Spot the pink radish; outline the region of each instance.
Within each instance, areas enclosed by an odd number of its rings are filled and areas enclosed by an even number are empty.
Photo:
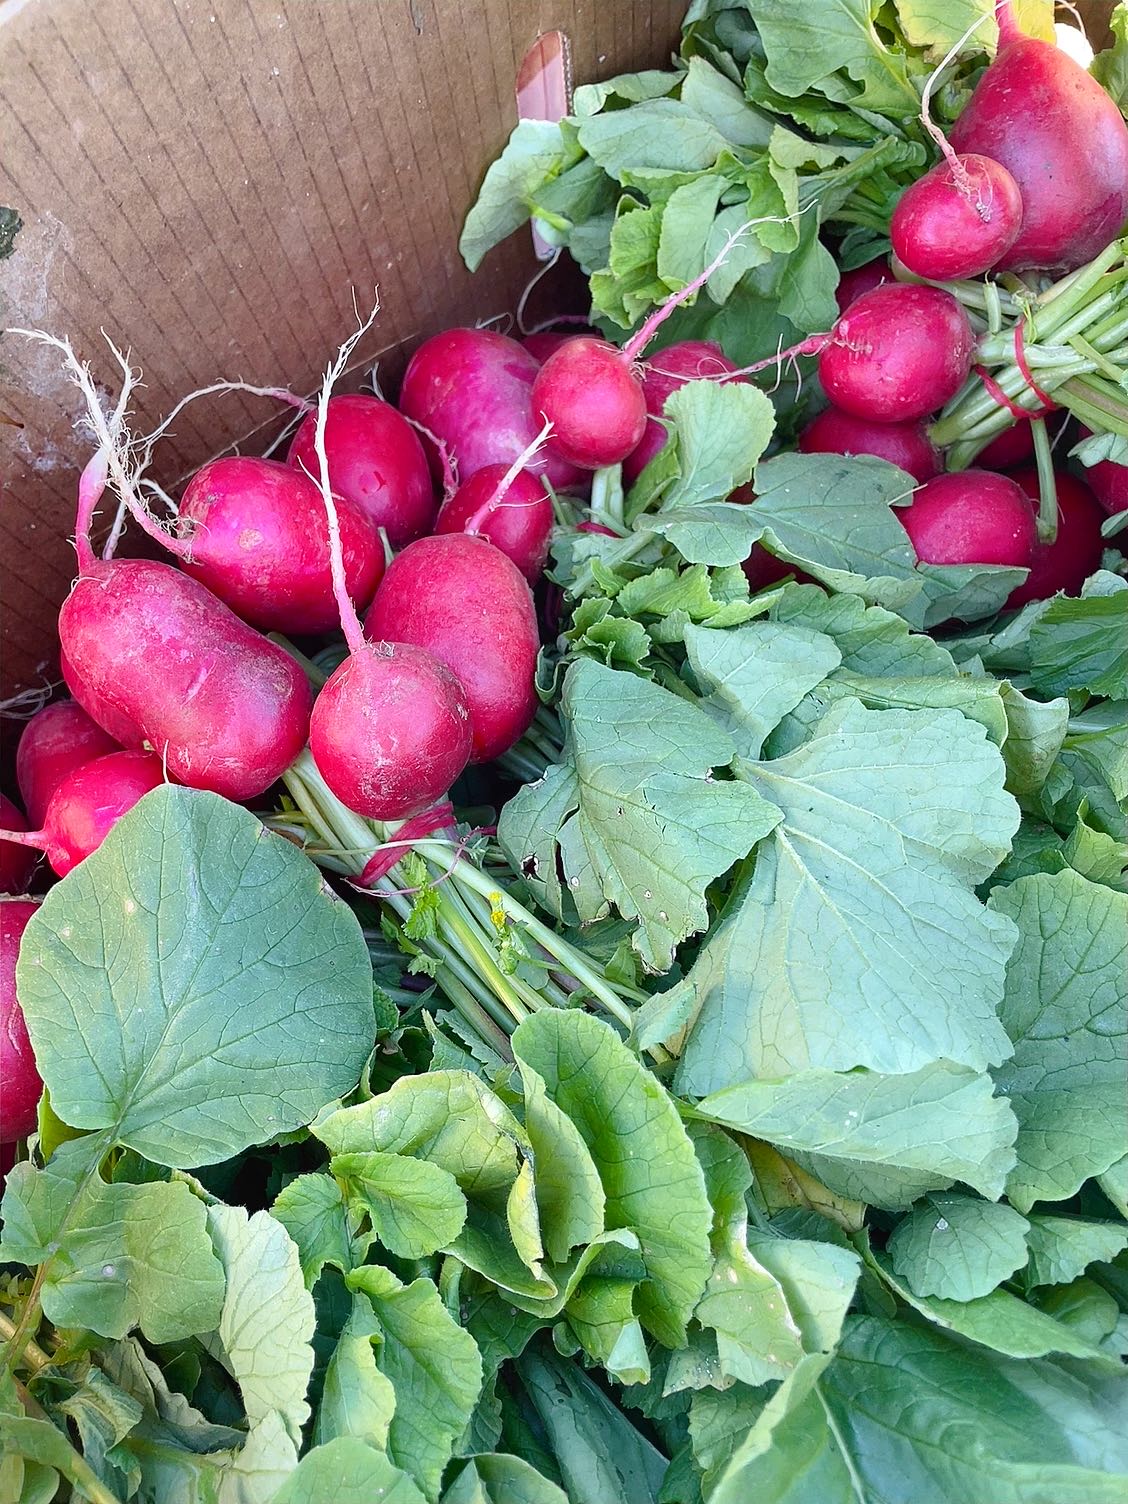
[[[476,472],[441,509],[433,531],[438,535],[459,532],[486,537],[513,561],[530,584],[534,584],[544,570],[553,523],[552,504],[540,480],[528,470],[491,464]]]
[[[870,421],[833,407],[828,407],[807,425],[800,435],[797,448],[804,453],[833,453],[845,455],[874,455],[896,465],[922,483],[938,474],[941,468],[940,453],[928,438],[925,424],[921,421],[883,424]]]
[[[1030,419],[1019,419],[991,440],[975,457],[976,468],[1000,471],[1007,471],[1032,459],[1034,455],[1034,440]]]
[[[890,233],[893,252],[912,274],[929,280],[944,281],[978,277],[997,264],[1017,239],[1022,225],[1023,205],[1019,186],[1004,166],[988,157],[972,153],[959,156],[948,149],[948,157],[911,185],[900,198],[891,218]]]
[[[1057,506],[1057,534],[1052,544],[1038,543],[1028,578],[1007,598],[1007,609],[1015,609],[1030,601],[1046,599],[1059,592],[1077,596],[1086,579],[1100,567],[1104,543],[1101,534],[1102,508],[1090,488],[1069,474],[1058,471],[1055,475]],[[1015,471],[1012,477],[1037,507],[1041,498],[1037,468]]]
[[[446,792],[468,762],[472,730],[466,696],[454,675],[423,647],[391,641],[367,642],[348,589],[343,558],[338,499],[332,493],[325,436],[332,385],[347,365],[348,355],[363,329],[341,346],[336,362],[327,372],[315,418],[313,441],[322,504],[328,527],[333,586],[341,627],[350,651],[317,695],[310,722],[310,753],[326,785],[344,804],[358,814],[382,820],[404,819],[425,809]]]
[[[162,760],[153,753],[120,750],[86,762],[73,769],[57,786],[48,805],[41,829],[20,836],[21,843],[45,851],[52,868],[62,878],[99,846],[111,827],[147,793],[165,782]]]
[[[449,450],[463,482],[487,464],[510,464],[533,440],[542,423],[534,411],[530,392],[540,367],[535,357],[514,340],[487,330],[455,328],[431,337],[415,351],[405,373],[398,403],[403,414],[438,438]],[[547,449],[529,466],[535,474],[543,474],[558,491],[574,488],[584,479],[581,471]],[[432,466],[439,462],[432,452]]]
[[[974,469],[935,477],[914,493],[911,503],[895,513],[908,535],[919,560],[930,564],[969,564],[1031,567],[1037,543],[1036,513],[1023,489],[1010,477]]]
[[[581,335],[594,335],[595,331],[588,326],[583,329],[569,332],[549,331],[536,331],[522,337],[521,344],[539,363],[543,363],[546,358],[570,340]]]
[[[43,1086],[36,1065],[16,988],[16,964],[24,931],[38,908],[38,900],[3,898],[0,902],[0,1144],[8,1144],[34,1131],[37,1121],[37,1109]]]
[[[84,763],[118,750],[118,745],[75,701],[61,701],[45,706],[27,722],[19,740],[16,757],[16,778],[31,822],[35,825],[41,824],[52,794],[62,780]]]
[[[974,354],[975,336],[964,309],[950,293],[932,287],[893,283],[885,285],[859,297],[836,323],[829,337],[816,337],[797,348],[797,353],[819,353],[819,377],[832,403],[859,418],[879,423],[906,422],[932,414],[953,396],[967,378]]]
[[[129,748],[141,748],[144,742],[144,736],[132,719],[113,708],[105,699],[95,694],[88,684],[82,685],[68,659],[65,651],[60,644],[59,661],[63,681],[76,703],[81,699],[80,708],[104,731],[111,743],[110,751],[116,745]]]
[[[188,484],[179,507],[178,533],[188,545],[180,564],[246,622],[263,630],[300,636],[331,631],[338,623],[328,556],[328,536],[320,492],[308,475],[273,460],[230,456],[204,465]],[[360,609],[367,607],[384,569],[384,550],[374,521],[354,503],[341,498],[337,506],[349,595]]]
[[[847,308],[862,295],[893,279],[888,259],[879,257],[851,270],[841,273],[835,295],[840,314],[845,312]]]
[[[390,404],[374,396],[346,394],[331,398],[324,437],[333,493],[365,513],[377,527],[383,527],[392,545],[398,548],[429,531],[437,505],[428,462],[421,441],[406,419]],[[316,476],[318,463],[314,448],[315,414],[306,416],[290,444],[287,464],[310,476]]]
[[[430,652],[453,673],[465,689],[472,729],[472,763],[492,760],[512,745],[530,725],[538,703],[533,682],[540,643],[530,589],[517,567],[494,544],[461,532],[421,539],[408,546],[390,564],[366,618],[365,629],[370,639],[411,643]]]
[[[3,839],[2,831],[22,833],[28,831],[28,822],[16,805],[4,795],[0,795],[0,894],[21,894],[25,892],[37,861],[37,853],[23,844]]]
[[[1017,183],[1023,206],[1022,229],[998,264],[1003,269],[1066,273],[1092,259],[1115,238],[1128,216],[1128,128],[1116,104],[1094,78],[1056,46],[1024,35],[1019,29],[1010,0],[1002,0],[997,9],[1000,36],[997,56],[981,77],[970,100],[950,132],[950,144],[957,153],[982,155],[1002,164]]]
[[[1087,467],[1082,472],[1085,483],[1089,486],[1103,510],[1110,516],[1128,509],[1128,465],[1105,459]],[[1092,437],[1091,430],[1081,424],[1080,433],[1082,438]]]
[[[628,486],[632,485],[646,465],[664,448],[669,436],[666,426],[659,421],[669,396],[688,382],[701,379],[721,379],[737,370],[736,365],[725,356],[719,345],[712,341],[684,341],[666,347],[644,362],[641,369],[643,391],[648,415],[643,436],[638,445],[623,461],[623,481]]]

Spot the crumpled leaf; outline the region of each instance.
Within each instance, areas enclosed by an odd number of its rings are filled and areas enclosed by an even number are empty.
[[[886,1248],[894,1271],[918,1295],[966,1302],[985,1295],[1026,1264],[1026,1235],[1030,1223],[1005,1203],[985,1201],[953,1192],[938,1192],[925,1197],[899,1222],[890,1237]]]
[[[283,1225],[298,1248],[303,1275],[307,1288],[312,1289],[326,1263],[345,1273],[362,1257],[367,1244],[362,1240],[357,1240],[350,1223],[348,1210],[340,1187],[330,1175],[309,1174],[296,1177],[280,1191],[271,1209],[272,1215]]]
[[[410,1156],[369,1151],[334,1156],[329,1167],[332,1175],[346,1185],[350,1207],[367,1215],[379,1241],[390,1252],[404,1258],[421,1258],[454,1241],[466,1221],[466,1200],[452,1174],[433,1163]]]
[[[1128,1224],[1051,1215],[1031,1212],[1028,1219],[1027,1244],[1030,1256],[1025,1272],[1026,1287],[1067,1283],[1082,1274],[1092,1262],[1111,1261],[1128,1246]]]
[[[390,1426],[395,1410],[395,1393],[391,1382],[378,1368],[372,1339],[381,1335],[371,1304],[362,1294],[353,1295],[352,1308],[326,1368],[314,1434],[314,1444],[322,1444],[342,1435],[356,1437],[382,1452],[388,1447]]]

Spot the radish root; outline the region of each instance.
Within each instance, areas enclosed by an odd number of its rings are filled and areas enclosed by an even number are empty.
[[[504,505],[514,505],[505,503],[504,499],[517,477],[528,464],[545,446],[552,432],[552,422],[546,419],[539,433],[511,464],[490,496],[467,521],[463,530],[468,534],[478,535],[482,527],[495,510]],[[515,503],[522,507],[530,503]]]
[[[1009,12],[1009,0],[999,0],[994,11],[986,13],[976,19],[950,49],[930,75],[922,91],[920,119],[925,129],[936,145],[952,173],[952,179],[958,193],[970,202],[976,213],[985,223],[991,220],[993,209],[993,190],[984,198],[982,176],[977,182],[952,147],[941,129],[931,118],[930,103],[936,85],[943,72],[955,59],[979,27],[997,11],[1001,46],[1004,38],[1004,11]]]

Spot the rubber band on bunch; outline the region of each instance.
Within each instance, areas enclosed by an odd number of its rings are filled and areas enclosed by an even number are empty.
[[[1035,381],[1026,358],[1024,340],[1024,326],[1020,321],[1014,328],[1015,364],[1030,391],[1036,396],[1041,405],[1038,410],[1023,408],[1013,400],[1008,395],[983,366],[979,365],[974,368],[986,391],[999,406],[1006,408],[1017,421],[1023,421],[1042,418],[1057,410],[1058,406]]]

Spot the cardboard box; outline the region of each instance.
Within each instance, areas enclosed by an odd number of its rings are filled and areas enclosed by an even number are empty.
[[[366,311],[378,285],[383,312],[357,352],[354,386],[377,358],[394,382],[410,347],[438,328],[510,311],[536,264],[530,236],[513,237],[471,278],[457,253],[458,232],[484,172],[517,120],[515,84],[522,61],[540,36],[560,29],[568,39],[575,76],[583,80],[665,63],[677,43],[683,0],[518,0],[5,0],[0,9],[0,204],[14,206],[24,222],[12,255],[0,261],[0,325],[41,327],[62,335],[111,383],[112,363],[99,331],[129,344],[146,377],[137,405],[138,424],[148,429],[186,392],[225,376],[313,391],[328,356],[353,326],[353,293]],[[0,694],[56,676],[54,617],[76,571],[71,547],[76,477],[90,446],[72,429],[80,404],[56,353],[9,336],[0,340],[0,414],[23,425],[0,424]],[[158,453],[157,479],[172,489],[204,460],[274,419],[274,404],[233,395],[194,404]]]

